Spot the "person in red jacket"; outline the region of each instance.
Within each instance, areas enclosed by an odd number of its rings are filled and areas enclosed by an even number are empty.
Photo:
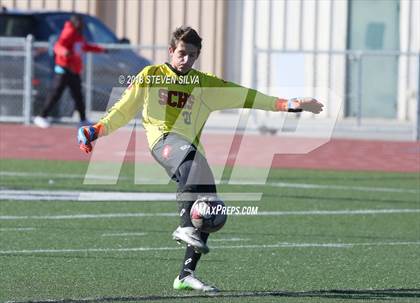
[[[82,94],[81,85],[81,79],[80,75],[83,68],[82,52],[105,52],[105,49],[96,45],[87,43],[83,35],[83,20],[81,15],[73,15],[65,24],[63,29],[54,47],[55,60],[53,88],[42,110],[41,115],[34,118],[34,124],[42,128],[48,128],[50,124],[47,118],[53,107],[59,100],[66,87],[70,88],[71,95],[75,103],[76,108],[80,115],[80,126],[90,125],[91,123],[86,119],[85,106]]]

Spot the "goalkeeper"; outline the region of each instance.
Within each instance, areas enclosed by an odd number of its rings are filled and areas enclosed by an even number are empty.
[[[92,142],[99,137],[106,135],[125,125],[141,111],[143,123],[152,155],[173,180],[177,182],[177,200],[179,205],[180,225],[173,233],[173,239],[186,243],[186,250],[180,273],[176,278],[173,285],[174,289],[194,289],[204,291],[218,291],[215,287],[204,283],[194,276],[194,272],[201,255],[210,252],[207,244],[208,234],[195,229],[191,223],[190,212],[191,206],[199,196],[216,196],[216,190],[214,177],[206,159],[200,140],[201,131],[211,112],[224,109],[241,108],[252,108],[273,111],[308,111],[316,114],[321,112],[323,105],[313,98],[304,98],[284,99],[268,96],[261,93],[218,78],[213,75],[201,72],[192,68],[200,53],[202,39],[195,30],[189,27],[180,27],[173,32],[169,46],[170,63],[148,66],[144,68],[126,90],[120,99],[96,125],[79,128],[78,139],[81,149],[88,153],[92,151]]]

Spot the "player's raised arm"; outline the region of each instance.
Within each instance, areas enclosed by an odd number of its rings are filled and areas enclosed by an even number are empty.
[[[267,95],[255,90],[244,87],[232,82],[225,81],[210,74],[205,74],[204,79],[205,84],[203,90],[203,96],[204,100],[211,110],[217,110],[237,108],[249,108],[273,111],[298,112],[307,111],[317,114],[321,112],[323,107],[322,103],[313,98],[309,97],[286,99]]]
[[[140,84],[140,81],[134,81],[124,92],[120,100],[110,108],[105,116],[96,124],[92,126],[81,127],[78,132],[78,142],[81,150],[87,153],[92,152],[92,147],[91,142],[102,136],[107,135],[130,122],[141,109],[144,102],[144,96],[146,88]],[[144,76],[146,67],[142,72],[138,74],[137,79]]]

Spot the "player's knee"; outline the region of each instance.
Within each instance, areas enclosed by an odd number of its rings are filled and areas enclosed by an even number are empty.
[[[211,233],[215,232],[219,230],[225,225],[227,218],[227,213],[225,205],[223,201],[215,196],[207,196],[201,197],[195,201],[190,211],[191,221],[194,227],[195,227],[203,233]]]

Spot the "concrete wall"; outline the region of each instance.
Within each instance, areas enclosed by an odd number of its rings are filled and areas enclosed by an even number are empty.
[[[25,10],[55,10],[72,11],[76,11],[91,14],[96,14],[96,6],[97,0],[34,0],[0,0],[0,5],[9,8],[13,8]]]
[[[337,103],[330,102],[329,90],[340,96],[345,96],[345,56],[299,54],[281,55],[272,52],[271,58],[262,51],[255,59],[253,49],[254,45],[260,49],[313,51],[314,50],[346,50],[347,10],[347,1],[334,1],[332,6],[329,0],[319,1],[314,0],[296,1],[260,1],[244,0],[244,19],[250,21],[244,24],[242,64],[242,82],[250,86],[256,86],[270,94],[286,97],[291,97],[294,92],[300,95],[315,96],[327,102],[327,108],[336,110]],[[296,87],[289,90],[283,87],[279,87],[275,80],[282,77],[288,85]],[[267,66],[271,66],[271,70],[267,71]],[[329,115],[328,110],[323,115]],[[282,61],[276,63],[276,59]],[[328,70],[329,62],[331,66]]]
[[[276,65],[275,58],[278,54],[272,52],[271,59],[266,52],[262,52],[255,58],[254,46],[263,50],[297,50],[310,51],[319,50],[326,51],[331,50],[346,51],[348,6],[349,0],[290,0],[276,1],[262,0],[258,1],[250,0],[243,0],[242,5],[243,24],[242,41],[241,75],[236,74],[236,80],[248,86],[258,87],[267,93],[289,97],[287,89],[270,88],[276,85],[275,80],[283,78],[289,83],[286,78],[293,79],[300,78],[294,74],[301,70],[301,81],[297,80],[298,85],[303,85],[306,89],[300,90],[302,94],[316,97],[324,100],[327,105],[327,109],[321,117],[325,117],[336,111],[338,103],[333,100],[331,93],[344,101],[346,92],[346,61],[344,55],[286,55],[284,61],[290,60],[290,64]],[[397,119],[403,121],[414,121],[416,104],[416,98],[418,75],[418,58],[402,56],[400,60],[398,80],[398,102]],[[414,0],[400,0],[400,50],[404,52],[419,52],[420,22],[420,1]],[[344,105],[340,110],[340,115],[344,114]],[[296,62],[295,67],[291,62]],[[229,14],[235,14],[229,10]]]

